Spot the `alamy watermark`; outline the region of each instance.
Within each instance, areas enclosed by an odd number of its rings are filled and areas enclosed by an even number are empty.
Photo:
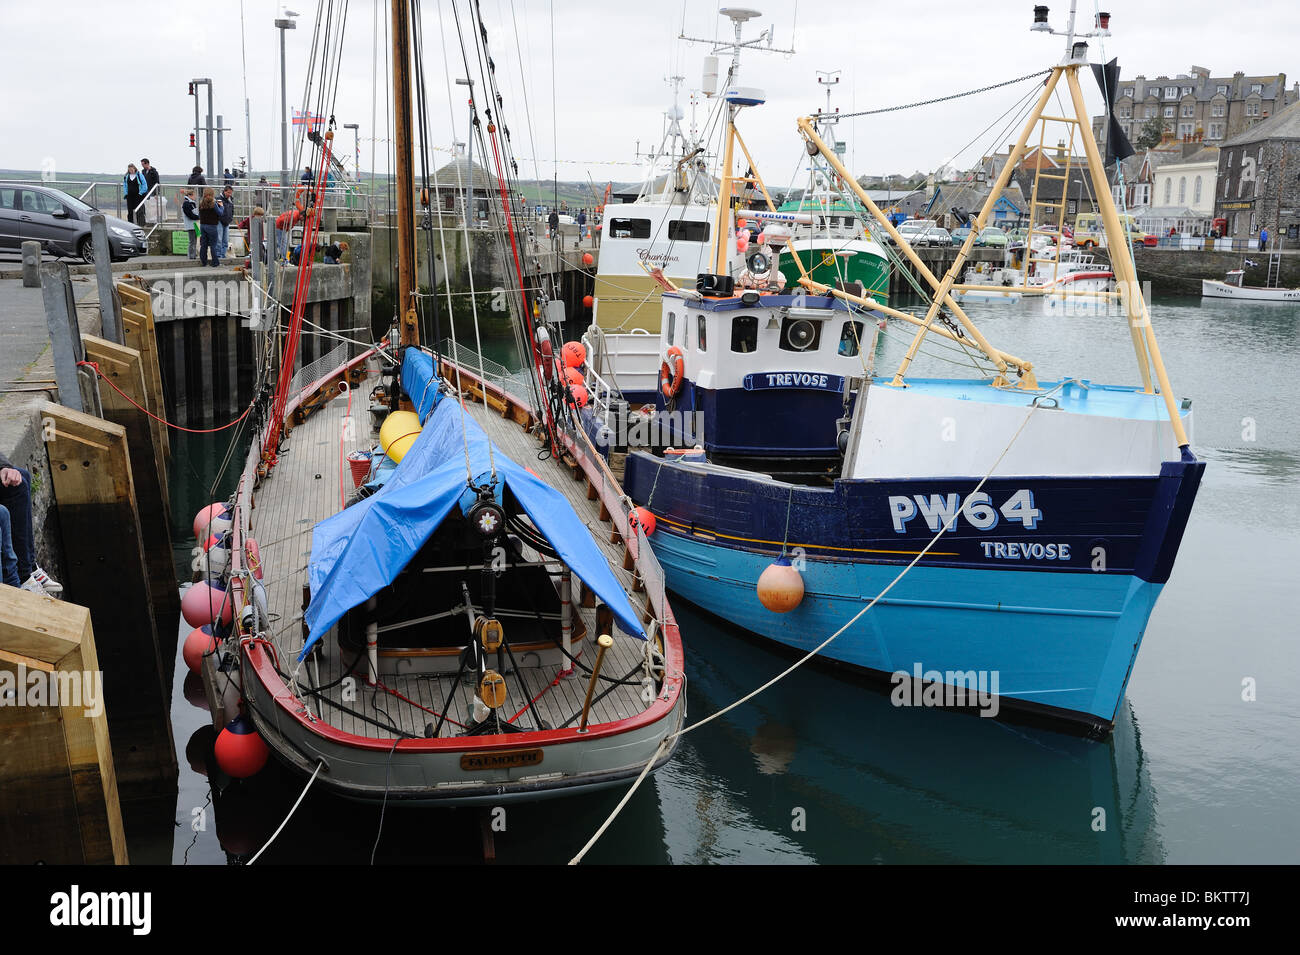
[[[0,668],[0,707],[41,707],[80,706],[87,717],[97,717],[104,712],[102,671],[58,671],[48,672],[42,669],[28,669],[25,664],[19,664],[15,671]]]
[[[154,317],[173,318],[219,315],[240,316],[251,314],[256,303],[254,285],[239,278],[196,277],[186,278],[178,271],[172,278],[160,278],[153,281],[150,286]]]
[[[914,664],[912,672],[896,671],[891,675],[892,690],[890,696],[892,704],[899,707],[949,707],[977,709],[981,717],[997,717],[999,710],[999,670],[975,670],[953,671],[924,670],[920,662]]]
[[[649,448],[699,444],[702,440],[704,432],[704,418],[702,412],[673,411],[661,411],[653,415],[607,416],[606,423],[598,431],[594,439],[597,446],[604,448]]]

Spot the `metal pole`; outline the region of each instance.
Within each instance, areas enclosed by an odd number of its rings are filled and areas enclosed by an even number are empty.
[[[287,98],[285,52],[285,46],[286,26],[280,25],[283,21],[277,21],[277,25],[280,31],[281,101],[281,138],[282,142],[281,169],[281,198],[283,210],[288,208],[288,138],[287,115]]]
[[[200,150],[200,146],[201,140],[200,135],[201,131],[200,126],[200,109],[199,105],[198,92],[196,87],[193,95],[195,116],[194,127],[194,148],[195,158],[194,165],[198,166],[202,165]],[[197,82],[193,85],[198,86]]]
[[[223,117],[220,115],[216,115],[216,169],[223,179],[219,185],[224,185],[224,140]]]
[[[214,117],[213,106],[213,85],[210,78],[205,80],[207,86],[208,96],[207,123],[207,135],[206,139],[207,151],[207,159],[209,164],[213,161],[214,155],[213,122]],[[212,173],[211,168],[206,171]]]
[[[118,301],[112,276],[111,259],[111,249],[108,238],[105,217],[99,213],[91,215],[90,221],[91,225],[95,273],[97,282],[103,337],[119,344],[124,344],[120,302]]]

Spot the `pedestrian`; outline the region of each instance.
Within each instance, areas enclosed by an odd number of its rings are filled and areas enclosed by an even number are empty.
[[[162,221],[162,194],[159,174],[148,158],[142,158],[141,163],[141,171],[145,178],[147,188],[146,194],[153,193],[155,209],[154,222]],[[147,211],[142,217],[142,226],[148,218]]]
[[[587,219],[585,208],[580,210],[577,218],[577,222],[579,227],[579,239],[581,240],[587,238],[587,231],[586,229]]]
[[[278,215],[274,221],[275,227],[273,257],[278,260],[288,252],[292,229],[300,214],[297,209],[292,209]]]
[[[256,204],[264,209],[270,205],[270,185],[268,179],[264,175],[259,178],[256,199]]]
[[[203,169],[200,165],[195,165],[187,181],[187,185],[194,186],[202,186],[207,184],[203,173]]]
[[[126,219],[136,225],[143,225],[143,217],[137,218],[137,211],[140,207],[148,190],[146,179],[138,170],[134,163],[129,163],[123,178],[123,196],[127,209]]]
[[[219,224],[219,237],[217,251],[218,262],[226,257],[229,245],[229,232],[235,211],[235,202],[233,186],[228,184],[223,189],[220,203]]]
[[[334,242],[332,241],[322,247],[323,256],[323,263],[333,265],[340,264],[340,260],[343,254],[349,250],[349,244],[345,241]]]
[[[223,186],[232,186],[234,182],[234,175],[229,168],[223,170]]]
[[[30,473],[25,469],[15,467],[4,455],[0,453],[0,564],[3,584],[55,597],[63,592],[63,586],[51,577],[36,563],[30,487]]]
[[[219,266],[219,259],[217,255],[219,238],[220,212],[213,188],[206,188],[199,203],[198,209],[200,228],[200,241],[199,260],[200,264],[206,266],[210,264],[214,267]]]
[[[311,184],[314,180],[314,176],[310,166],[306,166],[300,180],[301,182]]]
[[[1266,251],[1268,239],[1269,236],[1267,228],[1262,227],[1259,234],[1259,240],[1258,251]]]
[[[558,238],[559,222],[559,215],[557,211],[552,209],[548,217],[548,238],[553,239]]]
[[[190,240],[188,250],[188,259],[193,260],[197,259],[199,234],[199,213],[194,197],[194,190],[188,187],[181,192],[181,212],[183,221],[187,223],[190,230]]]

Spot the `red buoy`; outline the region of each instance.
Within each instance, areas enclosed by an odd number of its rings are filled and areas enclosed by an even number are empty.
[[[581,372],[575,368],[566,368],[564,374],[565,380],[572,386],[584,386],[585,380]]]
[[[629,513],[629,522],[634,530],[637,525],[642,527],[647,537],[654,533],[656,526],[656,520],[652,512],[644,507],[636,507]]]
[[[587,389],[580,385],[571,386],[571,391],[573,395],[575,404],[579,408],[585,407],[589,399],[589,395]]]
[[[563,347],[561,353],[564,365],[569,368],[577,368],[584,364],[586,360],[586,356],[585,347],[579,342],[567,342]]]
[[[191,673],[199,674],[201,670],[203,657],[214,652],[217,647],[217,641],[209,624],[192,630],[185,640],[182,649],[182,657],[185,664]]]
[[[255,775],[266,765],[269,755],[269,749],[246,716],[240,715],[228,723],[218,736],[214,748],[218,767],[229,776],[241,779]]]
[[[592,308],[594,303],[594,297],[590,295],[583,296],[583,306],[588,309]]]
[[[583,265],[589,267],[594,264],[594,256],[589,252],[583,253],[582,259]]]

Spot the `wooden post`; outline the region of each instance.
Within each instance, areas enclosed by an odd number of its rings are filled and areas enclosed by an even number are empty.
[[[165,635],[178,633],[180,606],[170,531],[170,511],[164,490],[167,476],[162,451],[157,445],[151,419],[139,406],[148,407],[142,357],[138,351],[92,336],[83,336],[83,346],[88,360],[96,362],[102,375],[117,388],[106,386],[101,391],[104,418],[123,427],[126,432],[134,484],[155,616],[161,644],[166,645]],[[174,654],[160,652],[165,681],[170,686],[174,668]]]
[[[77,363],[81,359],[79,329],[67,265],[60,261],[43,266],[41,270],[42,293],[60,402],[79,412],[86,408],[82,399]]]
[[[138,351],[142,358],[146,393],[149,400],[144,404],[152,414],[165,419],[166,414],[159,359],[159,351],[151,298],[136,278],[133,282],[124,281],[117,284],[117,290],[122,299],[123,344]],[[153,422],[155,444],[163,450],[164,464],[163,494],[168,495],[166,475],[171,458],[170,437],[166,426],[159,422]],[[178,406],[184,400],[179,387],[176,402]],[[176,330],[179,334],[184,323],[179,321]]]
[[[97,212],[90,217],[94,255],[94,266],[99,297],[99,306],[103,337],[118,344],[122,344],[121,305],[115,292],[111,264],[111,248],[108,237],[105,217]]]
[[[89,607],[99,640],[99,662],[103,669],[106,704],[111,715],[114,764],[124,799],[157,795],[176,785],[177,767],[169,713],[170,685],[163,682],[160,643],[174,656],[175,631],[159,640],[151,601],[150,578],[145,556],[126,432],[122,426],[46,402],[39,408],[48,438],[46,445],[62,540],[67,599]]]
[[[128,864],[106,713],[90,613],[86,608],[8,587],[0,587],[0,753],[0,864]],[[35,692],[43,688],[42,699],[33,706]]]

